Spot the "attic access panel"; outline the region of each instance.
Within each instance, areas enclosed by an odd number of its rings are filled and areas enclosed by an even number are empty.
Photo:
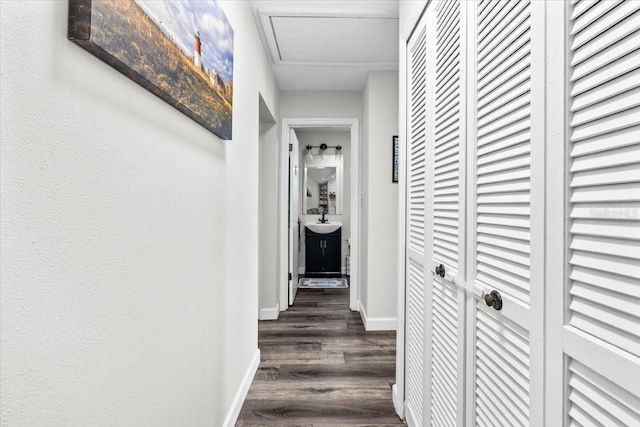
[[[298,16],[271,16],[270,21],[275,41],[277,52],[274,52],[274,59],[287,63],[348,64],[396,63],[398,56],[398,19],[394,18]]]

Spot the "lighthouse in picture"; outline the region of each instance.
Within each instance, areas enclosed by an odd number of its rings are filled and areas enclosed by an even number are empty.
[[[199,31],[196,31],[194,43],[194,65],[199,68],[202,66],[201,55],[201,43]]]

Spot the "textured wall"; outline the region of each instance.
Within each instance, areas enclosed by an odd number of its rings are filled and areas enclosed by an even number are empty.
[[[344,92],[319,91],[315,92],[281,92],[280,114],[282,118],[356,118],[360,119],[362,115],[362,101],[361,92]]]
[[[258,201],[258,91],[277,115],[278,94],[246,1],[222,3],[235,31],[234,140],[225,143],[159,99],[66,39],[67,1],[3,2],[1,21],[1,224],[0,365],[1,420],[3,425],[221,425],[257,347]]]
[[[278,170],[279,160],[280,130],[277,124],[266,121],[261,124],[260,150],[259,210],[260,258],[259,283],[259,309],[274,312],[278,304],[280,286],[287,286],[287,280],[279,280],[278,263],[279,258],[278,211],[279,206],[278,187]]]
[[[366,253],[366,263],[363,267],[363,279],[362,302],[369,318],[392,318],[396,316],[398,230],[398,184],[392,183],[392,136],[398,134],[398,73],[394,71],[375,71],[369,73],[363,96],[365,114],[363,120],[363,187],[366,194],[365,199],[363,227],[363,253]]]

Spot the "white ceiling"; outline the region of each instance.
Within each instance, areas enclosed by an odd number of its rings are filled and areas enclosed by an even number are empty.
[[[251,0],[251,4],[261,36],[281,91],[338,90],[362,90],[369,70],[398,70],[398,0]]]
[[[335,178],[336,172],[336,167],[307,167],[306,170],[309,177],[313,178],[314,181],[319,184],[325,182],[327,182]]]

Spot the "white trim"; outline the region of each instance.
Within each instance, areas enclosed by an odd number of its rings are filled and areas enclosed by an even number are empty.
[[[476,338],[476,307],[474,279],[476,275],[476,194],[475,190],[476,180],[476,130],[477,56],[477,2],[472,2],[467,4],[465,13],[467,33],[465,58],[466,77],[466,95],[465,116],[466,138],[464,143],[466,160],[465,159],[464,206],[469,213],[465,213],[465,250],[464,254],[465,266],[465,272],[466,302],[464,315],[465,327],[465,350],[464,354],[465,364],[464,391],[465,413],[464,426],[469,427],[475,426],[476,396],[476,384],[475,380],[476,358],[475,342]]]
[[[414,0],[413,8],[410,13],[408,18],[407,23],[400,31],[401,44],[403,41],[406,48],[406,44],[411,36],[430,0]],[[402,55],[400,61],[400,69],[402,72],[402,65],[406,65],[406,62],[402,63]]]
[[[564,404],[568,401],[564,385],[563,325],[566,301],[565,292],[565,267],[567,258],[566,238],[569,227],[568,205],[565,192],[567,185],[567,163],[568,89],[568,36],[569,2],[548,2],[546,6],[546,125],[545,192],[546,202],[545,247],[544,308],[545,320],[544,367],[545,371],[544,384],[544,425],[566,425]]]
[[[280,287],[279,306],[281,311],[286,311],[288,308],[288,287],[289,289],[288,268],[289,259],[288,250],[289,239],[288,220],[288,163],[289,153],[288,149],[289,133],[289,127],[283,123],[281,128],[282,134],[280,146],[279,179],[278,203],[279,209],[279,219],[278,224],[279,240],[278,249],[279,255],[278,282]]]
[[[260,350],[256,349],[253,359],[251,361],[236,393],[222,425],[224,427],[233,427],[237,420],[244,402],[260,363]]]
[[[300,186],[299,179],[299,141],[296,134],[295,129],[290,129],[288,143],[290,149],[288,153],[288,173],[291,179],[288,183],[289,204],[288,213],[289,217],[287,221],[289,225],[288,232],[288,274],[292,274],[288,280],[288,305],[292,305],[297,294],[298,288],[298,275],[296,269],[299,265],[300,250],[299,246],[301,242],[300,217],[299,213],[300,209],[299,190]]]
[[[269,308],[264,308],[260,309],[259,314],[259,320],[277,320],[279,316],[280,309],[280,305],[278,301],[275,307]]]
[[[364,307],[360,301],[359,306],[360,315],[364,325],[366,331],[395,331],[397,326],[397,317],[369,318]]]
[[[396,413],[402,420],[404,416],[399,414],[404,414],[404,403],[403,396],[400,395],[398,385],[393,383],[392,388],[392,399]]]
[[[359,119],[355,118],[282,118],[282,135],[280,147],[279,186],[279,273],[280,281],[283,285],[280,290],[280,310],[285,311],[288,307],[288,222],[287,218],[288,212],[287,202],[288,198],[288,155],[289,133],[290,129],[313,128],[323,127],[332,128],[344,128],[350,131],[351,155],[350,169],[351,179],[351,235],[350,308],[353,312],[358,310],[359,255],[360,227],[359,221],[360,217],[360,201],[361,197],[359,155]]]
[[[406,208],[407,156],[406,151],[407,127],[407,44],[410,36],[418,22],[426,3],[413,7],[412,13],[405,28],[401,32],[399,43],[399,99],[398,103],[399,161],[400,176],[399,181],[398,220],[398,237],[397,306],[396,361],[396,382],[393,386],[393,392],[394,405],[397,415],[403,420],[406,414],[405,407],[405,330],[406,320],[405,316],[406,282]]]
[[[475,107],[472,96],[468,96],[472,87],[475,91],[474,81],[476,72],[470,51],[476,50],[471,40],[471,36],[475,27],[470,24],[474,22],[470,15],[473,6],[468,2],[461,1],[460,6],[460,107],[459,177],[459,203],[458,212],[460,219],[458,224],[459,230],[459,257],[465,261],[459,262],[457,276],[454,280],[460,288],[460,293],[466,302],[466,294],[473,291],[473,286],[469,286],[468,275],[467,249],[469,228],[469,218],[468,207],[470,206],[467,194],[472,187],[468,180],[468,166],[474,163],[469,163],[468,148],[470,144],[475,143],[474,138],[475,132],[470,119],[470,113]],[[466,332],[466,307],[461,312],[462,330]],[[460,381],[462,387],[464,391],[464,381]],[[463,347],[460,354],[465,354]],[[465,396],[463,391],[460,396]]]
[[[425,81],[426,102],[425,117],[425,151],[426,155],[425,166],[424,244],[422,254],[424,282],[423,355],[423,380],[421,396],[423,400],[421,419],[425,426],[431,427],[432,408],[433,404],[431,399],[434,380],[433,325],[434,321],[433,310],[434,292],[433,288],[434,276],[431,272],[433,268],[434,217],[433,213],[434,209],[435,151],[434,141],[436,140],[436,118],[435,96],[431,97],[429,93],[435,93],[437,84],[436,77],[437,37],[437,3],[433,2],[428,5],[416,30],[418,34],[426,31],[425,53],[427,58],[434,58],[433,64],[426,64]]]
[[[453,282],[458,286],[458,330],[461,335],[458,339],[458,372],[459,378],[457,392],[457,416],[462,426],[466,417],[466,386],[468,351],[473,351],[467,348],[468,321],[469,311],[467,296],[473,289],[468,286],[468,272],[466,258],[468,239],[468,194],[470,190],[467,179],[468,161],[467,150],[472,138],[469,123],[469,110],[475,108],[468,95],[470,82],[470,70],[474,68],[469,60],[469,50],[474,49],[470,42],[470,35],[475,27],[469,26],[469,10],[471,6],[468,2],[460,1],[460,108],[459,173],[459,204],[458,209],[459,221],[458,225],[459,235],[459,244],[458,248],[459,260],[457,275]]]
[[[405,356],[405,316],[406,256],[406,149],[406,49],[406,42],[401,39],[400,44],[399,101],[399,167],[401,172],[399,179],[398,222],[398,255],[397,285],[397,323],[396,346],[396,383],[394,384],[396,388],[398,403],[394,402],[396,412],[400,418],[404,418]]]
[[[545,15],[547,2],[531,2],[530,13],[530,56],[531,60],[530,71],[530,193],[529,207],[530,233],[529,255],[530,273],[529,279],[530,287],[530,301],[528,311],[529,324],[519,323],[529,331],[529,425],[544,425],[544,397],[545,313],[545,269],[545,254],[546,242],[545,229],[547,216],[545,210],[545,180],[546,176],[545,163],[546,116],[545,118],[546,74],[547,61],[546,54],[546,38]]]
[[[351,172],[351,205],[350,209],[351,223],[351,245],[350,258],[351,262],[350,289],[350,310],[358,310],[359,294],[358,290],[359,282],[359,274],[360,264],[359,260],[360,228],[360,210],[362,194],[360,184],[359,122],[358,119],[352,119],[351,128]]]
[[[298,274],[300,275],[304,275],[305,273],[305,267],[300,267],[299,265],[298,270]]]

